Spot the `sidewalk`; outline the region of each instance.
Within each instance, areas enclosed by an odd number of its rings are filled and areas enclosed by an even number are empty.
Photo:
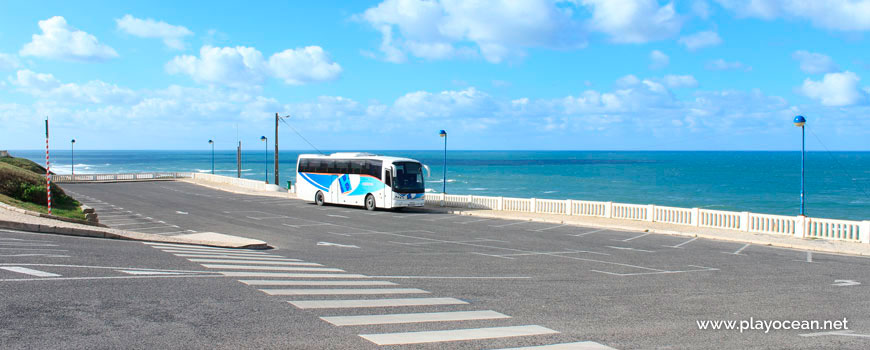
[[[803,239],[782,235],[760,234],[736,231],[652,222],[591,217],[516,212],[479,209],[451,208],[427,205],[427,209],[445,211],[453,214],[512,220],[522,220],[608,229],[644,232],[710,239],[779,247],[830,253],[866,256],[870,256],[870,245],[861,243],[812,239]]]
[[[210,232],[171,236],[166,236],[100,227],[68,222],[24,214],[0,207],[0,228],[19,230],[24,231],[88,237],[108,238],[182,244],[203,245],[230,248],[244,248],[263,249],[268,248],[267,243],[263,241],[228,235]]]
[[[295,193],[290,193],[286,191],[279,192],[271,191],[263,191],[245,188],[240,186],[197,179],[181,179],[176,181],[189,183],[217,190],[234,193],[251,195],[284,198],[296,199]]]

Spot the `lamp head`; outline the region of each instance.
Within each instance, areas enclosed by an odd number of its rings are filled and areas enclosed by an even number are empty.
[[[796,116],[793,121],[795,126],[799,127],[803,127],[805,125],[806,121],[806,119],[802,116],[798,115],[800,116]]]
[[[211,140],[208,140],[209,145],[210,144],[213,144],[214,143],[213,140],[209,139]]]
[[[73,144],[77,141],[74,139],[72,139],[71,142]]]
[[[444,130],[440,130],[439,136],[441,137],[445,137],[447,136],[447,132]]]
[[[264,136],[261,136],[260,140],[262,141],[266,141],[268,139]]]

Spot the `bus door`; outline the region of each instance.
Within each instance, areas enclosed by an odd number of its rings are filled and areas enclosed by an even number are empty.
[[[385,167],[384,176],[384,182],[385,186],[383,192],[383,198],[379,203],[385,208],[391,208],[392,206],[393,191],[392,189],[393,171],[391,166],[389,167]]]

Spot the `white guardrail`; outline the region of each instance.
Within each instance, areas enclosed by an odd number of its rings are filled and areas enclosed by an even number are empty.
[[[74,175],[68,174],[56,174],[52,175],[52,181],[58,183],[83,182],[119,181],[137,181],[160,180],[167,180],[185,178],[192,178],[193,174],[189,172],[153,172],[151,173],[132,173],[110,174],[78,174]]]
[[[499,197],[464,195],[425,194],[426,204],[461,208],[482,209],[577,216],[584,216],[655,222],[758,233],[793,236],[800,238],[812,238],[866,243],[870,244],[870,221],[855,221],[828,219],[799,216],[788,216],[688,208],[589,201]]]

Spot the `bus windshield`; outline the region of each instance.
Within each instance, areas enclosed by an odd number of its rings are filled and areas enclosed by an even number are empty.
[[[393,180],[392,187],[393,191],[400,193],[423,193],[425,189],[424,186],[422,167],[420,163],[412,162],[394,162],[395,173],[393,175]]]

